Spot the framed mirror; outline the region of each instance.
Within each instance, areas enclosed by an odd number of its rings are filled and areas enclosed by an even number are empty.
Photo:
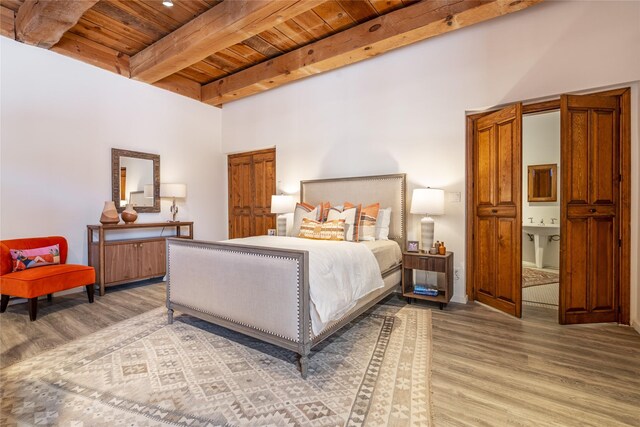
[[[140,213],[149,212],[160,212],[160,155],[117,149],[112,149],[112,198],[119,213],[125,209],[127,203],[132,203],[135,210]]]
[[[528,165],[528,202],[553,202],[557,201],[557,164],[545,164],[543,165]]]

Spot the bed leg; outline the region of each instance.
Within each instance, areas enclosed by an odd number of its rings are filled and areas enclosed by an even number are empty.
[[[169,308],[167,312],[168,318],[168,324],[173,324],[173,320],[174,310],[171,308]]]
[[[299,359],[298,360],[300,368],[302,378],[305,379],[307,378],[308,371],[309,357],[306,355],[298,355]]]

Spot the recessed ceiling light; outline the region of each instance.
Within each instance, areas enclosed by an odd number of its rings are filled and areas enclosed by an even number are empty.
[[[172,7],[173,5],[173,1],[171,0],[163,0],[162,4],[167,7]]]

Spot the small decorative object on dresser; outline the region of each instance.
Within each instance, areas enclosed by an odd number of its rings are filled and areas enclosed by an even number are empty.
[[[407,241],[407,252],[419,252],[419,242],[417,241]]]
[[[131,203],[130,203],[128,204],[127,204],[125,209],[122,213],[121,216],[123,221],[127,224],[133,223],[137,220],[138,216],[137,212],[136,212]]]
[[[404,252],[403,257],[402,292],[404,297],[408,298],[410,304],[412,300],[419,299],[436,302],[440,303],[440,309],[443,309],[451,299],[453,292],[453,252],[448,252],[444,255],[433,255],[425,253],[412,253]],[[413,279],[415,274],[417,279]]]
[[[105,201],[102,213],[100,219],[100,223],[105,224],[117,224],[120,220],[115,205],[114,201]]]

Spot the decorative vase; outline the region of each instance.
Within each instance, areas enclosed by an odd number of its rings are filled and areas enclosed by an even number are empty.
[[[114,201],[106,201],[99,221],[103,224],[116,224],[119,222],[119,218],[118,213],[116,209]]]
[[[133,223],[137,220],[138,214],[134,209],[132,204],[130,203],[128,204],[127,204],[125,209],[121,214],[122,219],[125,223],[130,224],[128,223]]]

